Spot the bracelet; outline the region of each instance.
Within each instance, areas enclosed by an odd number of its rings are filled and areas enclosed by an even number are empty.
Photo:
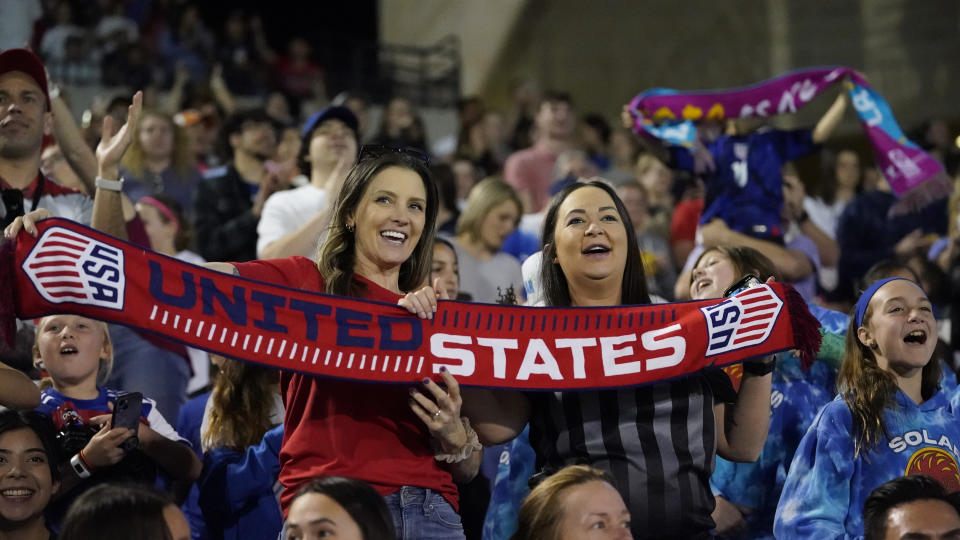
[[[477,434],[471,426],[467,417],[460,417],[467,435],[467,441],[464,446],[454,453],[446,453],[438,452],[434,455],[435,460],[447,463],[459,463],[469,458],[474,452],[483,449]]]
[[[769,361],[744,361],[742,364],[743,372],[756,376],[764,376],[770,374],[774,369],[776,363],[774,359]]]
[[[124,181],[123,177],[118,180],[108,180],[100,177],[96,177],[95,184],[96,188],[105,190],[118,192],[122,191]]]
[[[92,473],[91,469],[82,455],[82,450],[70,459],[70,465],[79,478],[84,479],[91,477]]]

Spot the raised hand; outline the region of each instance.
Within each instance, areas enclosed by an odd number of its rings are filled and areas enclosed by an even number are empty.
[[[114,125],[114,121],[109,115],[104,117],[101,140],[96,149],[96,154],[98,165],[98,176],[105,179],[114,180],[119,176],[119,163],[123,155],[132,142],[134,134],[142,109],[143,92],[139,90],[133,97],[132,103],[128,109],[127,121],[118,129]]]

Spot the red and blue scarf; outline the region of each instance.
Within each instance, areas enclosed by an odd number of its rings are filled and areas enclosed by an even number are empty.
[[[37,238],[22,231],[15,244],[6,243],[0,261],[4,296],[21,319],[60,313],[72,313],[154,332],[190,346],[250,362],[322,376],[374,382],[405,383],[433,376],[444,366],[465,385],[530,390],[576,390],[636,386],[684,376],[706,368],[789,349],[798,349],[809,363],[820,344],[817,324],[799,295],[788,284],[774,283],[750,289],[730,298],[671,304],[593,308],[539,308],[441,301],[433,320],[422,320],[395,305],[302,291],[216,272],[140,248],[68,220],[52,218],[39,222]],[[7,313],[2,327],[9,344],[14,319]]]

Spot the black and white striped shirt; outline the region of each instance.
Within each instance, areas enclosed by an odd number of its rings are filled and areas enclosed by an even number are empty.
[[[679,379],[636,388],[598,391],[542,393],[528,393],[532,408],[530,442],[537,455],[537,470],[556,469],[572,464],[585,464],[610,472],[630,511],[634,538],[688,538],[708,535],[714,524],[711,517],[715,502],[708,483],[714,467],[716,444],[714,405],[716,395],[728,400],[732,392],[729,381],[722,371],[716,369]]]

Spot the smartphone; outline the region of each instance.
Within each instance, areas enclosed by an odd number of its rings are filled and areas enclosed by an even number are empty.
[[[126,452],[138,447],[138,439],[137,435],[141,414],[143,395],[138,392],[119,394],[114,403],[111,426],[114,428],[119,427],[123,427],[133,431],[133,435],[120,445]]]
[[[726,290],[723,295],[725,297],[733,296],[747,289],[762,285],[762,283],[756,275],[747,274],[728,288]]]

